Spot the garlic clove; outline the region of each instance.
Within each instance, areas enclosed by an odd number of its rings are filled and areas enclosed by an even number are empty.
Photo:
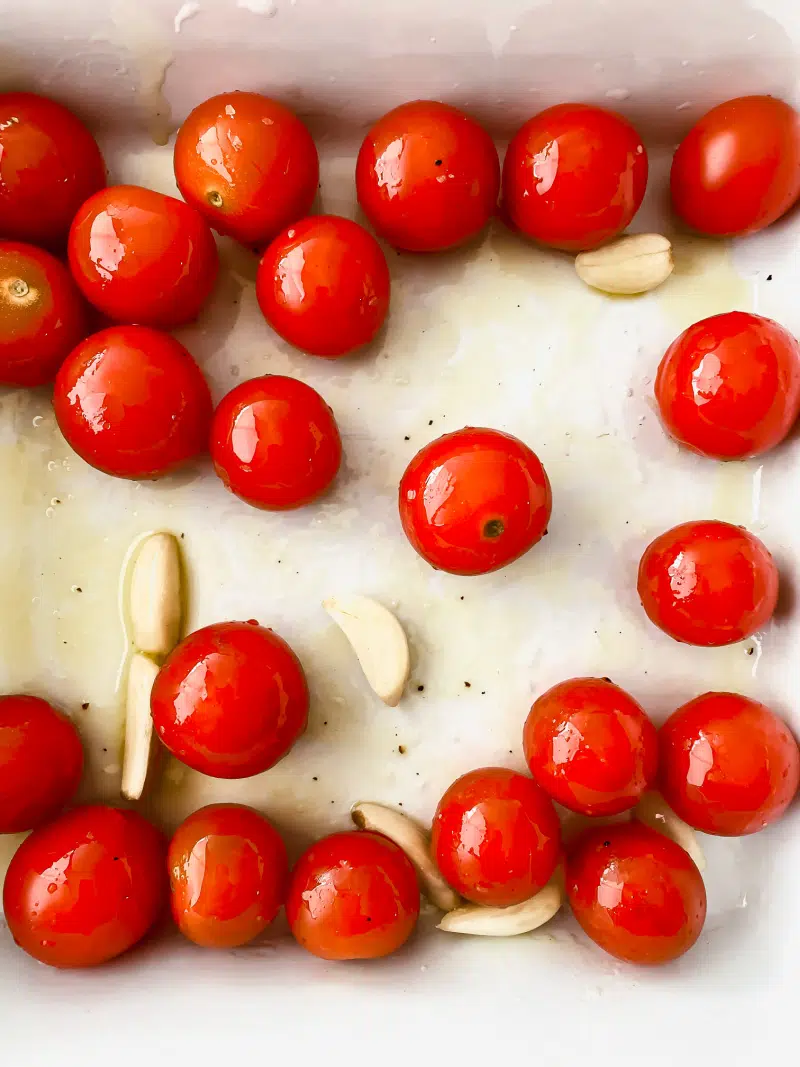
[[[329,598],[323,602],[324,609],[343,631],[353,649],[370,686],[383,702],[390,706],[396,706],[401,698],[410,670],[409,648],[405,632],[394,615],[381,604],[364,596],[352,595],[339,598]]]
[[[649,791],[643,795],[633,810],[633,817],[650,828],[668,837],[687,852],[701,873],[706,867],[705,857],[693,829],[674,812],[660,793],[656,791]]]
[[[150,705],[150,694],[160,668],[149,657],[141,653],[134,653],[130,661],[127,685],[121,793],[126,799],[136,800],[141,797],[149,768],[152,744],[153,726]]]
[[[132,644],[140,651],[159,657],[167,655],[178,641],[182,610],[180,553],[177,540],[171,533],[159,532],[151,535],[144,540],[134,560],[129,589],[129,611]]]
[[[579,254],[575,260],[575,269],[581,279],[592,287],[611,294],[634,295],[650,291],[665,281],[673,271],[674,266],[671,242],[660,234],[637,234],[624,236],[594,250]]]
[[[431,855],[428,837],[421,827],[409,816],[394,809],[375,803],[364,802],[355,804],[351,810],[351,818],[357,827],[383,834],[400,847],[406,854],[416,870],[423,893],[436,907],[448,912],[460,905],[460,898],[441,875]]]
[[[471,904],[460,907],[444,915],[437,927],[443,931],[481,936],[492,936],[497,937],[514,936],[530,932],[545,924],[557,914],[565,898],[562,886],[563,876],[558,870],[545,887],[534,896],[519,904],[502,908]]]

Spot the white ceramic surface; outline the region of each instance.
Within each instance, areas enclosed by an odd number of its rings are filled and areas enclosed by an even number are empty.
[[[581,673],[609,674],[659,717],[705,688],[735,688],[770,702],[799,729],[796,605],[800,444],[796,438],[763,461],[721,466],[689,457],[666,439],[652,410],[652,377],[667,342],[697,317],[736,307],[772,315],[800,334],[797,216],[738,246],[676,238],[677,272],[662,289],[642,299],[609,299],[582,286],[567,259],[532,248],[497,226],[478,247],[427,259],[389,254],[394,286],[391,322],[373,352],[333,364],[294,353],[267,329],[254,302],[252,257],[221,241],[225,268],[213,303],[199,323],[179,333],[208,373],[216,399],[238,380],[270,370],[307,379],[332,403],[343,433],[347,465],[334,493],[318,506],[288,515],[259,514],[230,497],[202,465],[179,481],[139,486],[104,478],[69,453],[43,395],[0,394],[0,690],[33,689],[75,710],[89,745],[92,790],[114,797],[119,783],[119,669],[126,650],[117,605],[120,568],[130,541],[156,526],[182,533],[191,577],[191,627],[225,617],[257,617],[291,640],[308,670],[314,698],[309,733],[277,768],[245,783],[210,782],[171,764],[146,808],[168,825],[209,799],[244,799],[269,812],[297,850],[312,837],[347,824],[348,805],[358,798],[398,803],[428,820],[445,785],[470,767],[495,762],[521,768],[521,725],[532,697],[560,678]],[[710,916],[702,942],[686,959],[655,972],[619,966],[590,946],[566,917],[535,935],[495,943],[426,932],[399,956],[378,965],[326,965],[305,955],[279,933],[264,945],[223,954],[204,952],[174,938],[91,974],[56,973],[26,959],[0,929],[0,1065],[21,1067],[264,1062],[483,1064],[513,1057],[551,1067],[637,1067],[733,1065],[795,1056],[793,1014],[800,932],[795,888],[800,866],[797,811],[772,830],[738,843],[706,839]],[[173,191],[170,147],[157,147],[192,104],[224,88],[257,88],[280,95],[310,118],[322,153],[321,208],[355,215],[352,164],[363,124],[401,99],[432,94],[469,106],[502,141],[518,122],[548,103],[578,97],[616,106],[640,123],[652,152],[650,192],[634,229],[663,228],[667,149],[696,114],[718,99],[752,90],[795,97],[800,11],[790,0],[748,6],[741,0],[553,0],[327,0],[117,0],[58,7],[50,0],[3,10],[0,87],[35,87],[73,104],[100,130],[113,177]],[[554,513],[549,536],[525,558],[496,575],[467,580],[431,572],[406,545],[396,517],[396,484],[409,457],[430,438],[472,422],[512,430],[538,451],[553,482]],[[776,621],[754,642],[712,651],[677,646],[645,623],[634,589],[636,560],[650,536],[681,520],[707,515],[744,523],[763,537],[783,567],[787,592]],[[321,609],[320,600],[341,590],[368,593],[395,605],[412,638],[415,659],[409,697],[393,711],[370,694],[345,641]]]

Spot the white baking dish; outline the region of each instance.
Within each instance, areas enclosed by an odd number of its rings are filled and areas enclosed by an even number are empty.
[[[254,301],[252,258],[226,241],[217,296],[199,323],[178,333],[209,375],[216,398],[241,379],[270,370],[307,379],[331,402],[343,431],[347,466],[332,496],[290,515],[258,513],[226,494],[204,465],[177,481],[139,486],[107,479],[75,458],[59,436],[45,395],[0,395],[0,691],[36,691],[75,711],[88,742],[91,794],[117,795],[121,709],[117,681],[125,649],[117,602],[120,571],[128,544],[140,533],[160,526],[182,533],[191,579],[191,627],[219,619],[258,617],[293,643],[310,677],[314,702],[308,734],[279,766],[255,779],[231,784],[169,769],[147,808],[167,825],[212,798],[249,800],[272,816],[294,848],[348,821],[348,807],[358,798],[398,803],[427,820],[446,784],[468,768],[498,762],[521,769],[521,726],[533,695],[564,676],[610,674],[658,717],[709,687],[737,689],[765,700],[800,729],[798,693],[798,439],[760,461],[722,466],[694,459],[666,439],[651,408],[651,383],[660,354],[680,329],[702,316],[733,308],[758,310],[800,333],[798,213],[738,246],[676,237],[677,272],[661,291],[636,300],[608,299],[580,284],[568,258],[534,249],[497,225],[480,247],[432,258],[390,255],[394,286],[390,326],[376,351],[334,364],[293,353],[267,329]],[[742,842],[706,839],[710,916],[701,944],[677,964],[651,972],[616,965],[588,944],[566,916],[534,935],[496,943],[425,931],[398,957],[372,965],[324,964],[279,934],[263,945],[218,955],[175,939],[154,943],[95,973],[58,973],[31,962],[0,932],[0,1064],[8,1067],[273,1062],[282,1055],[298,1062],[482,1064],[521,1058],[545,1067],[740,1064],[795,1056],[794,997],[800,936],[795,880],[800,872],[796,811],[774,828]],[[307,116],[321,148],[323,210],[355,214],[352,162],[365,123],[404,98],[435,96],[469,108],[502,140],[528,115],[555,101],[581,99],[614,105],[640,124],[652,154],[650,190],[633,229],[666,228],[665,170],[672,144],[697,115],[720,99],[752,91],[795,97],[800,10],[791,0],[670,0],[459,0],[197,0],[75,0],[72,6],[31,0],[3,11],[2,88],[36,88],[74,106],[100,133],[113,178],[173,191],[170,147],[156,146],[195,102],[224,89],[253,88],[279,96]],[[470,423],[514,431],[539,452],[554,485],[551,536],[522,560],[495,575],[466,579],[433,573],[405,543],[396,515],[396,483],[411,454],[432,437]],[[766,541],[781,564],[787,593],[774,624],[755,641],[715,651],[677,646],[645,622],[635,595],[635,561],[652,534],[695,516],[745,523]],[[379,704],[319,602],[336,591],[364,592],[394,604],[414,643],[411,695],[394,711]]]

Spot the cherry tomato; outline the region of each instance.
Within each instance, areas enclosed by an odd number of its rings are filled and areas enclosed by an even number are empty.
[[[70,446],[88,463],[107,474],[132,479],[147,479],[160,477],[206,450],[212,411],[210,392],[197,363],[180,343],[167,334],[141,326],[118,326],[97,332],[78,345],[60,367],[54,387],[53,404],[58,425]]]
[[[751,313],[735,311],[706,318],[689,327],[671,344],[660,363],[654,390],[664,426],[675,439],[699,454],[718,459],[735,459],[756,456],[776,446],[790,432],[800,410],[800,345],[790,333],[774,321]]]
[[[50,254],[31,245],[13,242],[0,242],[0,384],[32,387],[52,381],[59,366],[87,331],[86,309],[81,295],[65,267]]]
[[[481,574],[501,568],[526,552],[545,534],[552,507],[550,483],[537,455],[516,437],[491,429],[465,428],[432,441],[415,455],[402,477],[399,492],[399,512],[404,531],[415,550],[435,568],[461,575]]]
[[[545,110],[528,120],[510,141],[503,166],[503,207],[513,225],[525,235],[542,244],[571,252],[593,249],[624,231],[642,204],[648,177],[648,158],[640,135],[626,119],[611,110],[584,104],[560,104]]]
[[[0,833],[16,833],[30,830],[51,818],[73,797],[79,785],[83,768],[83,749],[77,730],[70,719],[43,699],[24,695],[0,696]]]
[[[386,956],[400,948],[411,936],[419,915],[420,897],[416,873],[405,853],[389,839],[375,833],[358,831],[333,834],[315,843],[301,857],[292,871],[286,905],[286,913],[293,935],[304,948],[315,955],[328,960],[368,959]]]
[[[213,417],[210,449],[216,472],[230,490],[251,505],[266,509],[294,508],[308,503],[324,493],[335,477],[341,462],[341,441],[333,413],[323,399],[311,386],[290,377],[268,375],[242,383],[226,395],[220,403]]]
[[[213,236],[205,220],[192,208],[181,201],[154,191],[135,186],[115,186],[103,190],[88,199],[77,212],[69,236],[69,261],[73,276],[86,298],[107,317],[118,322],[139,324],[168,330],[190,322],[196,318],[212,291],[218,273],[218,254]]]
[[[536,894],[552,876],[559,858],[560,830],[557,814],[550,800],[534,781],[523,775],[498,767],[487,767],[467,773],[450,786],[440,801],[434,817],[431,842],[432,852],[442,875],[459,894],[474,903],[503,907],[521,903]]]
[[[259,266],[256,282],[257,299],[267,322],[287,342],[312,355],[334,358],[347,354],[372,341],[384,322],[389,306],[390,277],[385,257],[378,243],[363,227],[347,219],[332,214],[307,218],[290,226],[276,237],[266,250]]]
[[[33,958],[56,967],[86,967],[101,964],[125,952],[145,935],[163,911],[167,896],[165,843],[159,831],[136,812],[101,805],[78,807],[32,833],[17,850],[7,871],[3,894],[5,918],[16,943]]]
[[[224,622],[209,625],[189,635],[170,653],[156,679],[151,696],[151,710],[157,734],[170,752],[185,764],[211,777],[239,779],[259,774],[279,762],[306,728],[309,700],[308,688],[302,667],[288,644],[272,631],[252,622]]]
[[[80,120],[59,103],[32,93],[0,93],[0,234],[9,239],[54,247],[63,245],[75,213],[83,202],[106,184],[105,164],[95,140]]]
[[[675,152],[671,170],[671,193],[674,210],[690,226],[701,233],[717,236],[734,236],[756,232],[771,224],[791,208],[800,195],[800,114],[788,104],[769,96],[747,96],[725,102],[708,111],[690,131]]]
[[[268,820],[252,808],[238,804],[214,804],[195,811],[177,829],[169,847],[167,864],[170,875],[172,912],[176,923],[187,938],[203,947],[232,948],[253,940],[271,923],[283,903],[288,875],[286,848],[280,836]]]
[[[586,934],[609,954],[627,962],[638,964],[660,964],[676,959],[692,947],[702,931],[706,914],[706,891],[699,871],[687,853],[667,837],[635,822],[603,826],[585,832],[568,855],[566,878],[567,895],[574,915]]]
[[[741,527],[714,520],[706,520],[676,526],[655,539],[644,552],[639,567],[638,592],[645,611],[652,622],[676,640],[700,646],[722,646],[742,640],[764,626],[773,614],[778,596],[778,572],[770,553],[759,539]]]
[[[174,151],[174,167],[177,184],[185,200],[204,216],[214,229],[247,245],[259,245],[271,240],[281,229],[309,213],[319,185],[319,163],[315,144],[305,125],[291,110],[274,100],[252,92],[227,92],[206,100],[191,112],[177,133]]]
[[[439,251],[464,243],[483,229],[495,211],[501,173],[496,149],[488,133],[473,119],[453,106],[434,101],[418,100],[401,105],[384,115],[368,132],[359,151],[356,168],[356,184],[359,203],[376,232],[395,248],[416,252]]]
[[[574,678],[555,685],[535,701],[525,724],[523,737],[525,757],[534,779],[550,797],[570,810],[589,816],[608,816],[633,808],[645,790],[652,785],[657,770],[658,748],[656,729],[642,708],[629,694],[605,678]]]
[[[800,783],[800,754],[798,746],[787,725],[764,705],[735,693],[709,692],[685,704],[669,717],[659,732],[661,759],[661,784],[663,794],[676,813],[693,827],[709,834],[736,836],[755,833],[779,818],[793,799]]]

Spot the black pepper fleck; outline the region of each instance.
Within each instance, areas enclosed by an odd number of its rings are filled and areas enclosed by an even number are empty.
[[[430,419],[428,423],[429,426],[432,426],[433,424],[434,419]]]
[[[314,782],[318,781],[318,777],[317,776],[313,776],[312,779]]]
[[[409,441],[410,439],[411,438],[407,435],[405,435],[404,438],[405,441]]]
[[[435,161],[435,165],[437,166],[441,166],[443,162],[442,159],[436,159]]]
[[[471,683],[468,681],[464,681],[464,687],[467,688],[471,688]]]
[[[766,281],[769,281],[773,280],[773,275],[771,274],[769,274],[766,279]]]
[[[89,702],[85,702],[81,704],[82,711],[83,710],[87,710],[90,706]]]
[[[421,684],[417,686],[417,691],[419,692],[423,692],[425,688],[424,684]]]
[[[611,843],[610,840],[607,840],[603,842],[603,847],[607,847],[606,848],[610,847]]]
[[[400,745],[398,748],[398,752],[402,755],[406,754],[407,749],[405,745]]]
[[[747,649],[747,655],[753,655],[755,650],[752,646]]]

